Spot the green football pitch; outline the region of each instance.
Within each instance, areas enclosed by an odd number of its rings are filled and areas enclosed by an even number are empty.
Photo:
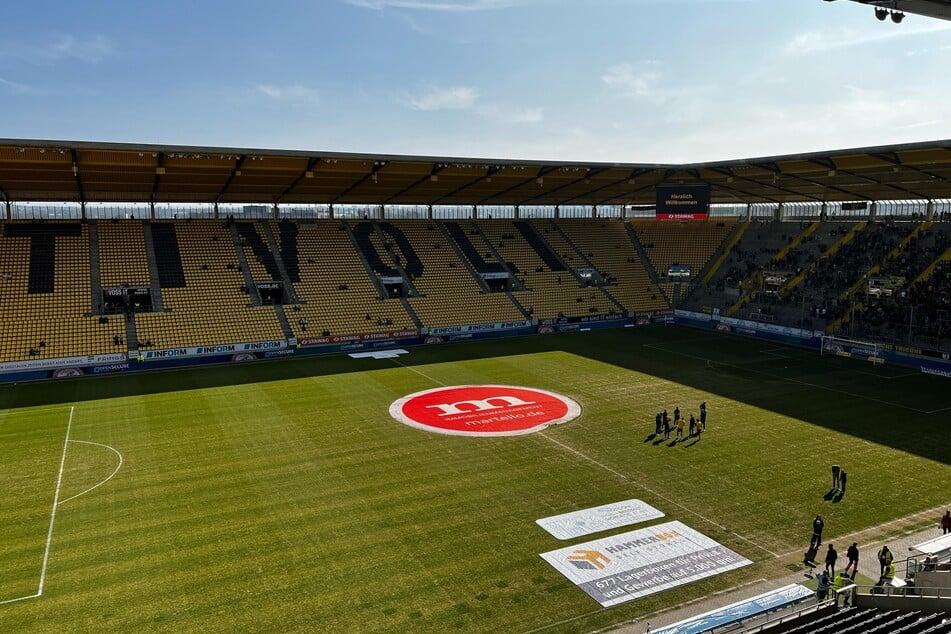
[[[897,521],[951,501],[951,382],[896,366],[878,366],[756,340],[678,327],[659,326],[412,348],[398,359],[354,359],[338,356],[0,387],[0,632],[245,632],[590,631],[637,618],[756,580],[785,576],[808,544],[812,517],[822,512],[828,539],[866,529],[885,531]],[[541,553],[636,527],[560,542],[534,523],[539,518],[633,498],[641,499],[753,561],[753,565],[604,610],[540,557]],[[570,396],[583,410],[575,420],[527,435],[483,439],[435,434],[398,423],[387,413],[390,404],[404,395],[445,385],[500,384],[540,388]],[[708,430],[700,440],[672,444],[649,438],[659,409],[694,411],[703,399],[709,406]],[[850,474],[848,493],[841,499],[828,497],[832,463],[842,464]]]

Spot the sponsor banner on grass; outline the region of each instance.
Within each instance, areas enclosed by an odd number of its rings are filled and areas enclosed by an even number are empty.
[[[126,353],[109,354],[52,358],[17,361],[0,363],[0,373],[20,372],[26,370],[39,370],[72,367],[81,367],[112,363],[126,361]]]
[[[450,335],[462,333],[486,332],[524,328],[532,325],[532,322],[528,320],[519,320],[521,321],[499,322],[461,325],[453,326],[429,328],[427,332],[430,335]]]
[[[558,539],[565,540],[664,517],[664,513],[637,498],[544,518],[536,520],[537,524]]]
[[[581,408],[573,399],[541,389],[506,385],[461,385],[437,388],[414,393],[399,399],[390,406],[389,413],[397,421],[416,428],[443,434],[471,436],[509,436],[529,433],[572,420],[580,414]]]
[[[657,630],[653,630],[653,634],[699,634],[761,614],[789,606],[804,600],[815,597],[814,591],[800,584],[792,584],[691,618]]]
[[[366,333],[359,333],[301,338],[298,343],[302,347],[306,347],[336,344],[354,342],[363,342],[394,339],[401,339],[419,336],[419,332],[415,330],[398,330],[396,331],[389,331]]]
[[[611,606],[745,566],[752,562],[706,536],[678,521],[674,521],[540,554],[545,560],[604,607]]]
[[[287,340],[272,340],[270,341],[249,342],[243,343],[188,347],[154,350],[140,350],[139,359],[143,361],[151,361],[180,358],[202,357],[216,355],[231,355],[233,360],[246,360],[246,353],[287,348]]]

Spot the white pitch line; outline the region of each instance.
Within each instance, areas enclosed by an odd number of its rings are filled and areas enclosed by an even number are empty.
[[[555,439],[539,431],[538,434],[553,443],[602,468],[626,481],[636,485],[672,505],[677,507],[730,534],[755,547],[769,554],[775,558],[780,557],[777,554],[728,528],[697,512],[677,502],[622,473]]]
[[[774,557],[778,556],[771,551],[713,521],[666,497],[639,483],[634,483],[662,499],[702,519],[712,525],[735,536],[761,550],[768,553]],[[547,435],[543,432],[538,432],[539,435],[586,460],[593,463],[628,482],[634,482],[630,477],[602,463]],[[440,385],[448,385],[410,366],[407,366],[396,359],[392,359],[393,362],[424,377]]]
[[[62,481],[69,438],[75,407],[71,405],[69,418],[64,442],[59,471],[52,507],[50,523],[48,530],[37,596],[42,596],[44,588],[55,517]]]
[[[448,388],[447,384],[432,377],[426,374],[412,366],[405,365],[397,359],[393,358],[392,361],[398,365],[413,372],[414,372],[435,383]]]
[[[8,604],[21,601],[37,598],[42,595],[37,594],[27,596],[11,599],[0,601],[0,605]]]
[[[103,485],[115,476],[123,465],[123,457],[119,451],[110,446],[99,443],[88,441],[73,440],[72,442],[98,446],[106,448],[115,453],[118,457],[118,463],[113,472],[106,478],[97,484],[87,489],[82,492],[60,501],[59,504],[63,504],[88,493]]]

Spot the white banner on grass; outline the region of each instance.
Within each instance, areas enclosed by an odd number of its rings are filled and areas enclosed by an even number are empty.
[[[540,554],[543,558],[576,585],[605,607],[611,606],[745,566],[752,562],[704,535],[678,521],[674,521]]]
[[[664,513],[640,500],[632,499],[535,520],[537,524],[558,539],[565,540],[664,517]]]

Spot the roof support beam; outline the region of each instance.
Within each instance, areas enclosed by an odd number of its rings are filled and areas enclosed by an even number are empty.
[[[165,152],[158,152],[154,177],[149,200],[153,210],[154,211],[155,198],[157,193],[160,181],[160,176],[165,173],[164,160],[165,156]]]
[[[529,204],[545,195],[551,195],[559,191],[573,186],[579,183],[589,181],[592,177],[605,171],[609,168],[588,168],[588,169],[585,175],[575,180],[555,188],[545,193],[523,201],[519,204]]]
[[[240,175],[242,166],[246,156],[242,155],[236,158],[235,165],[231,173],[215,198],[214,203],[218,204],[232,183],[236,176]]]
[[[403,189],[384,201],[383,204],[390,204],[395,200],[402,196],[416,187],[428,181],[438,180],[437,175],[449,166],[447,163],[434,163],[429,175],[426,175],[418,179]]]
[[[438,204],[442,201],[460,192],[469,187],[481,182],[490,180],[493,175],[504,169],[504,166],[495,165],[489,166],[485,174],[477,177],[471,181],[449,192],[438,198],[433,200],[430,204]]]
[[[711,183],[711,187],[734,192],[738,192],[749,198],[759,198],[767,202],[776,204],[780,204],[779,200],[764,195],[751,192],[733,184],[738,178],[741,180],[748,180],[741,177],[737,177],[730,168],[710,167],[711,171],[727,176],[727,181],[724,183]],[[742,202],[749,202],[749,200],[742,200]]]
[[[367,181],[372,179],[375,183],[378,177],[377,174],[381,169],[387,165],[388,161],[384,160],[374,161],[371,171],[359,179],[353,184],[333,199],[332,203],[336,204],[345,196]]]
[[[86,200],[81,178],[79,172],[76,153],[74,149],[70,149],[69,151],[72,163],[72,171],[77,188],[78,198],[84,208]]]
[[[313,176],[312,172],[322,159],[318,157],[311,157],[308,161],[307,165],[304,171],[300,174],[275,198],[274,203],[276,205],[280,204],[285,197],[291,193],[294,189],[303,179],[308,178],[308,174]]]
[[[896,153],[892,152],[887,152],[870,155],[893,165],[896,171],[905,170],[909,170],[933,179],[940,179],[945,180],[942,176],[934,174],[930,172],[910,165],[904,164]],[[899,189],[908,193],[912,193],[916,196],[923,199],[927,199],[930,197],[915,192],[882,182],[881,185],[887,185],[891,187]],[[951,151],[946,148],[945,151]]]
[[[540,179],[545,178],[543,177],[559,168],[556,166],[545,166],[540,169],[537,174],[506,189],[481,200],[476,203],[476,205],[482,205],[493,199],[515,190]],[[525,203],[520,202],[514,204],[520,205]],[[539,184],[543,186],[543,181]]]
[[[632,185],[636,184],[636,178],[652,172],[652,169],[642,168],[638,168],[631,171],[629,175],[625,178],[616,180],[588,192],[585,196],[590,196],[598,192],[608,188],[614,187],[620,184],[626,183]],[[580,195],[564,202],[563,204],[568,204],[580,198]],[[596,204],[605,204],[613,199],[609,199],[603,202],[593,203]]]
[[[775,183],[770,184],[761,182],[751,178],[734,174],[729,168],[710,167],[711,170],[724,174],[737,180],[752,184],[758,187],[768,187],[799,199],[808,199],[817,202],[822,202],[821,199],[790,190],[779,186]],[[779,177],[779,172],[766,168],[773,173],[775,177]],[[764,198],[772,202],[780,202],[761,195],[759,197]],[[773,163],[773,168],[779,169]]]

